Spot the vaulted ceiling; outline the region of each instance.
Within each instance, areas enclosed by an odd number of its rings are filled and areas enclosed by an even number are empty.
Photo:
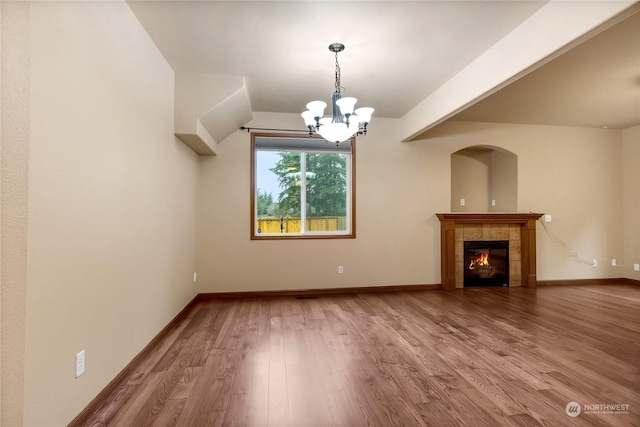
[[[637,13],[593,37],[487,98],[466,109],[451,119],[455,120],[588,127],[598,127],[614,129],[624,129],[640,124],[640,13]]]
[[[301,113],[309,100],[329,100],[334,80],[334,56],[327,48],[331,42],[343,42],[347,47],[339,56],[343,85],[348,95],[358,97],[358,106],[374,106],[376,116],[402,119],[406,141],[447,119],[498,122],[624,128],[640,124],[640,18],[638,2],[548,1],[184,1],[129,1],[129,5],[177,75],[209,75],[218,78],[217,87],[224,87],[227,80],[241,77],[250,111]],[[217,96],[222,100],[231,95],[225,92]]]

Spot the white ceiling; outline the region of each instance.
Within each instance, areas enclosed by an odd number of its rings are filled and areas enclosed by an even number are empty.
[[[333,42],[343,42],[347,47],[339,56],[342,73],[342,82],[347,94],[359,98],[358,106],[372,106],[376,108],[375,116],[398,118],[404,115],[545,5],[547,1],[479,1],[255,1],[129,1],[130,7],[175,71],[246,77],[252,111],[301,113],[308,101],[315,99],[328,101],[333,90],[334,58],[327,46]],[[455,119],[531,123],[553,121],[568,125],[626,127],[640,123],[640,39],[638,15],[631,24],[624,24],[623,36],[611,36],[602,43],[590,43],[592,50],[573,55],[571,51],[457,116]],[[600,98],[597,114],[583,114],[581,108],[593,101],[587,94],[593,92]],[[552,115],[550,106],[564,106]],[[565,103],[544,96],[558,96]],[[613,95],[603,102],[605,94]],[[625,87],[618,82],[625,79]]]

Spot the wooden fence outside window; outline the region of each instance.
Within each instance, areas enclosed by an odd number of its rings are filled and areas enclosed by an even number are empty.
[[[301,219],[298,217],[286,217],[282,218],[276,217],[267,217],[263,218],[258,218],[257,225],[262,234],[277,234],[300,233],[301,229]],[[311,217],[306,219],[307,231],[343,231],[347,229],[347,217],[327,216],[329,217]]]

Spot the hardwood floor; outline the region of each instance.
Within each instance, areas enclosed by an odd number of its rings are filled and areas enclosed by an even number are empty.
[[[640,323],[640,287],[612,285],[537,288],[468,288],[464,290],[349,294],[314,298],[223,299],[200,302],[129,379],[125,380],[85,425],[134,426],[385,426],[640,426]],[[582,413],[575,417],[568,416],[565,409],[571,401],[579,402]],[[625,413],[606,413],[608,408],[583,405],[628,405]]]

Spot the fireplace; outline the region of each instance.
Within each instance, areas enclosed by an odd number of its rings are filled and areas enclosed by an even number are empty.
[[[544,214],[538,213],[438,213],[437,216],[440,221],[441,241],[441,287],[446,290],[453,290],[464,287],[464,274],[465,264],[463,242],[472,240],[491,241],[505,240],[509,241],[508,282],[509,287],[536,287],[536,221]]]
[[[472,240],[470,241],[464,241],[464,277],[463,279],[464,287],[481,286],[509,286],[509,240]]]

